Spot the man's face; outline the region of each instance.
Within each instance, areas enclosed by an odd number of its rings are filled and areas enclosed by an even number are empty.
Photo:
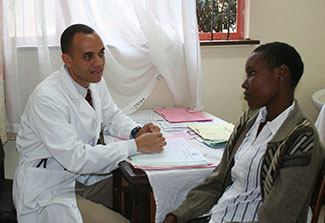
[[[249,107],[253,109],[258,108],[265,106],[269,107],[273,104],[277,103],[278,99],[279,87],[278,77],[277,73],[280,69],[275,68],[271,70],[268,65],[266,61],[262,59],[262,52],[257,52],[251,54],[249,58],[247,59],[245,68],[246,74],[246,78],[241,87],[245,89],[244,94],[245,99],[248,103]]]
[[[63,54],[62,57],[68,69],[71,76],[77,83],[86,88],[89,86],[89,83],[96,83],[100,81],[102,76],[105,63],[104,51],[105,49],[102,41],[98,35],[95,32],[91,34],[87,34],[80,32],[75,34],[71,47],[68,54]]]

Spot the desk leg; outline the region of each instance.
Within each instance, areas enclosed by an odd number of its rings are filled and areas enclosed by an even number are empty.
[[[121,214],[127,218],[131,220],[132,223],[141,223],[150,222],[150,191],[144,190],[142,186],[137,185],[133,186],[128,185],[125,179],[119,170],[113,171],[113,209]]]
[[[150,205],[151,207],[150,200],[150,191],[143,190],[143,188],[134,188],[134,199],[133,201],[135,209],[133,210],[135,210],[133,218],[132,217],[134,223],[139,223],[150,222]]]
[[[123,214],[123,210],[122,209],[123,205],[122,198],[122,176],[121,172],[117,169],[118,170],[113,171],[113,210],[121,214]]]
[[[120,170],[115,170],[113,173],[113,209],[121,214],[125,217],[129,219],[133,223],[155,223],[155,203],[153,195],[150,186],[146,185],[138,185],[140,184],[131,185],[127,182]]]
[[[153,193],[154,192],[150,192],[150,223],[155,223],[156,211],[156,206],[155,199]]]

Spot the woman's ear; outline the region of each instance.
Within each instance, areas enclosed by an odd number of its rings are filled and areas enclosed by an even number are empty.
[[[289,80],[290,82],[290,77],[291,79],[289,68],[287,67],[288,66],[283,64],[279,67],[278,66],[278,70],[279,68],[278,73],[279,71],[278,75],[278,80],[280,81]]]

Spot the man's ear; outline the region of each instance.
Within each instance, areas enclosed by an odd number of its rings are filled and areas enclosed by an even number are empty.
[[[287,65],[282,64],[279,68],[278,66],[279,71],[278,69],[278,80],[281,81],[287,80],[290,81],[290,77],[291,79],[289,68],[288,69]]]
[[[63,61],[67,67],[71,67],[72,61],[72,60],[71,56],[65,53],[64,52],[61,56],[61,57]]]

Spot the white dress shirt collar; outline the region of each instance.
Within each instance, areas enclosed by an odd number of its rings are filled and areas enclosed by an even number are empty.
[[[289,113],[293,110],[295,103],[294,99],[293,102],[290,106],[274,119],[272,121],[268,121],[266,124],[272,133],[274,136],[279,129],[281,125],[287,117]],[[260,111],[256,120],[256,122],[259,122],[259,124],[263,122],[265,122],[267,113],[266,107],[262,107],[260,110]]]

